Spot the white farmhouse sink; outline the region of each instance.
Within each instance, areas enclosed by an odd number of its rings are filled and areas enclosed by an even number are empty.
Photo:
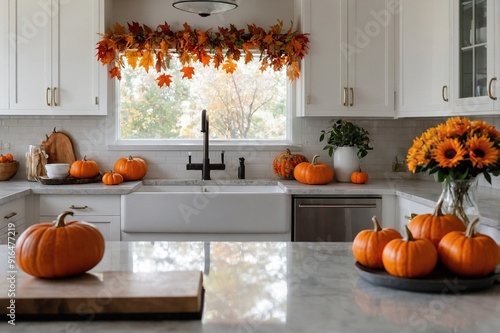
[[[232,233],[288,233],[290,226],[290,197],[277,185],[186,185],[148,185],[140,187],[139,191],[126,195],[122,195],[122,214],[121,223],[123,232],[130,233],[215,233],[219,234]]]

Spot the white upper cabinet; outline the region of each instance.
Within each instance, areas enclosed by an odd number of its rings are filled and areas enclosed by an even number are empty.
[[[8,99],[9,91],[8,87],[9,59],[8,25],[9,21],[9,3],[6,1],[0,1],[0,112],[8,109],[9,105],[9,97]]]
[[[99,33],[104,31],[104,0],[67,1],[51,0],[10,0],[10,34],[13,40],[10,55],[10,114],[19,115],[106,115],[106,69],[96,60],[96,44],[100,38]]]
[[[309,53],[303,60],[301,78],[298,84],[297,100],[298,116],[345,117],[381,116],[394,117],[394,40],[395,2],[390,0],[297,0],[297,8],[300,14],[300,23],[302,32],[310,34]]]
[[[456,114],[476,115],[495,114],[500,113],[500,85],[499,80],[500,61],[496,58],[500,57],[500,8],[500,2],[496,0],[458,0],[453,2],[454,23],[453,38],[454,43],[453,62],[454,85],[453,90],[453,109]]]
[[[399,87],[397,95],[397,117],[447,116],[450,112],[451,86],[450,66],[452,43],[452,0],[420,0],[416,1],[410,0],[400,0],[400,7],[398,31],[397,38],[399,62]]]

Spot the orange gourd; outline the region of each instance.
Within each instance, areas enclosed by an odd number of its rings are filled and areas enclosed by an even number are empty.
[[[465,226],[461,220],[455,214],[442,214],[441,207],[443,202],[441,199],[437,204],[433,213],[431,214],[423,214],[417,215],[410,220],[408,227],[415,238],[424,238],[428,239],[437,247],[441,239],[448,233],[452,231],[465,231]]]
[[[135,157],[129,156],[128,158],[126,157],[119,158],[115,163],[114,167],[114,171],[122,175],[125,180],[139,180],[143,178],[146,174],[148,169],[147,164],[144,159],[139,157]]]
[[[77,160],[71,164],[69,172],[71,177],[78,178],[93,178],[99,174],[99,168],[98,163],[92,160],[87,160],[85,155],[82,160]]]
[[[390,241],[385,247],[382,254],[382,258],[384,267],[388,273],[394,276],[405,278],[414,278],[426,276],[432,272],[438,261],[438,254],[436,248],[430,240],[423,238],[414,238],[409,229],[405,225],[406,237],[403,239],[395,239]]]
[[[8,160],[6,156],[4,155],[0,155],[0,163],[4,163],[8,162]]]
[[[294,170],[294,176],[296,180],[302,183],[307,184],[321,185],[330,183],[334,177],[334,172],[331,167],[325,164],[321,163],[317,163],[317,159],[320,155],[315,155],[312,160],[312,162],[303,162],[297,165]]]
[[[383,250],[389,241],[396,239],[401,239],[402,237],[400,233],[394,229],[390,228],[386,228],[382,229],[375,215],[372,219],[374,227],[373,230],[363,230],[358,233],[353,241],[352,250],[354,257],[359,263],[367,267],[374,268],[383,268],[382,255]]]
[[[294,180],[294,168],[299,164],[303,162],[309,162],[305,156],[298,154],[292,154],[290,149],[286,148],[286,153],[277,155],[273,162],[273,170],[276,175],[283,179]]]
[[[454,231],[449,233],[443,237],[438,246],[438,251],[439,257],[444,266],[451,271],[459,275],[469,277],[478,277],[486,275],[493,272],[497,264],[499,264],[500,258],[496,242],[489,236],[474,232],[474,226],[480,219],[476,219],[468,225],[465,232]]]
[[[122,175],[111,170],[108,172],[107,172],[103,175],[102,182],[107,185],[117,185],[123,182],[124,180]]]
[[[38,223],[31,226],[20,235],[16,243],[16,258],[18,267],[28,274],[40,278],[57,278],[81,274],[95,267],[103,258],[105,246],[104,238],[98,229],[90,223],[80,221],[64,222],[66,215],[74,215],[70,210],[59,215],[55,222]]]
[[[359,184],[363,184],[367,182],[368,180],[368,174],[365,172],[360,169],[362,168],[359,168],[359,170],[352,173],[350,178],[352,183]]]

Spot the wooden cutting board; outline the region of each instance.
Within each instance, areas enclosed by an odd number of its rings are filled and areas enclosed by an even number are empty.
[[[11,299],[15,299],[15,315],[18,320],[64,320],[125,319],[201,319],[203,304],[203,274],[199,271],[176,271],[143,273],[119,271],[112,271],[100,273],[88,273],[74,277],[61,279],[40,279],[24,274],[15,275],[16,281],[15,298],[8,298],[7,292],[1,293],[0,306],[4,315],[8,314]],[[0,278],[0,290],[8,291],[11,280],[5,275]]]
[[[76,159],[73,144],[71,138],[66,134],[61,132],[57,132],[55,127],[53,131],[49,136],[47,135],[45,141],[41,144],[45,151],[48,155],[47,162],[50,163],[67,163],[71,165]]]

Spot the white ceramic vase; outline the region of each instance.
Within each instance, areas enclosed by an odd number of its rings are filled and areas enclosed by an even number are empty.
[[[333,165],[334,169],[335,177],[338,182],[350,182],[350,179],[352,172],[359,170],[360,160],[357,155],[358,149],[357,147],[338,147],[334,150],[333,157]]]

